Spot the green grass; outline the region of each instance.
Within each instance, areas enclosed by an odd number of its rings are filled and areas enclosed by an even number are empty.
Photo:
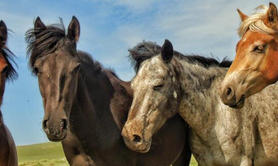
[[[42,143],[44,144],[39,144],[23,146],[18,146],[17,148],[19,161],[19,165],[22,166],[68,166],[66,159],[65,159],[61,144],[59,143]]]
[[[191,157],[190,166],[198,166],[198,165],[194,157],[193,156]]]
[[[20,146],[17,147],[19,162],[19,166],[68,166],[68,164],[64,156],[64,155],[61,144],[59,143],[44,143],[42,144],[36,144],[32,145]],[[196,166],[198,165],[194,158],[192,157],[190,166]]]

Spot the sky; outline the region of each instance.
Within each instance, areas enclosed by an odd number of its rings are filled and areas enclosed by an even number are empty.
[[[129,80],[135,75],[128,59],[128,49],[133,47],[138,43],[142,41],[152,41],[161,45],[166,38],[171,41],[175,50],[185,54],[197,54],[203,56],[216,58],[220,60],[226,57],[232,61],[235,55],[235,47],[238,40],[237,29],[240,23],[239,17],[236,11],[237,7],[247,14],[251,14],[257,6],[263,4],[268,5],[269,1],[261,0],[169,0],[67,0],[0,0],[0,19],[4,20],[9,30],[8,43],[8,47],[13,51],[16,56],[17,70],[19,75],[18,79],[12,82],[7,82],[2,109],[4,120],[11,132],[17,145],[22,145],[46,142],[48,141],[41,127],[41,123],[44,112],[42,104],[42,100],[39,92],[37,78],[31,72],[28,66],[28,58],[26,55],[26,43],[24,37],[26,31],[33,27],[33,23],[38,15],[46,25],[59,22],[59,16],[63,19],[66,29],[73,15],[77,17],[81,26],[81,35],[77,47],[80,50],[90,53],[93,58],[98,61],[106,67],[114,70],[122,80]],[[274,1],[278,6],[277,0]]]

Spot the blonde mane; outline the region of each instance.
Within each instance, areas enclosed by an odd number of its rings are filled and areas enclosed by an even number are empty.
[[[264,5],[260,5],[255,9],[255,13],[250,16],[248,16],[248,18],[241,22],[240,26],[238,29],[238,33],[241,38],[248,30],[254,31],[252,32],[257,32],[269,34],[274,34],[278,32],[273,29],[266,26],[262,20],[265,16],[267,14],[268,8],[268,7]]]

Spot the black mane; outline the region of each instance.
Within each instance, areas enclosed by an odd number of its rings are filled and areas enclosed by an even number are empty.
[[[64,25],[61,19],[59,24],[54,24],[49,26],[48,25],[46,29],[34,28],[28,30],[25,35],[25,39],[28,45],[27,48],[27,53],[30,57],[29,62],[30,67],[33,69],[35,61],[39,58],[43,56],[51,53],[55,51],[59,45],[60,41],[62,41],[66,36]]]
[[[79,60],[80,58],[81,63],[86,65],[86,68],[89,69],[93,70],[94,73],[99,73],[103,70],[103,66],[97,61],[96,61],[90,56],[91,55],[87,53],[82,51],[78,51],[78,55],[77,53]]]
[[[161,46],[160,46],[155,43],[151,42],[147,42],[143,41],[135,46],[135,47],[129,50],[129,55],[130,59],[135,71],[137,72],[139,68],[141,63],[147,59],[151,59],[150,58],[159,54],[160,54],[161,50]],[[184,55],[176,51],[174,51],[174,56],[184,59],[191,63],[197,63],[207,68],[211,66],[228,67],[232,64],[232,61],[229,61],[224,58],[221,62],[213,58],[201,57],[203,56],[195,55]]]
[[[15,69],[12,64],[13,64],[17,65],[16,64],[13,58],[16,56],[6,47],[5,47],[1,49],[1,53],[3,56],[7,64],[6,75],[7,80],[15,80],[18,76],[18,75]]]
[[[78,55],[79,60],[80,60],[83,65],[86,65],[86,70],[89,70],[95,73],[96,74],[105,74],[105,75],[107,74],[103,71],[105,71],[109,72],[117,78],[119,78],[116,73],[115,73],[113,69],[108,69],[102,66],[102,64],[97,61],[93,59],[91,55],[85,52],[79,50],[77,55]],[[90,77],[92,76],[90,75],[89,75]]]

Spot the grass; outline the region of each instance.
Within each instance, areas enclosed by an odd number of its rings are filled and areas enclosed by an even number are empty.
[[[39,144],[23,146],[18,146],[17,148],[19,161],[19,165],[22,166],[68,166],[66,159],[65,159],[61,144],[59,143],[42,143],[44,144]]]
[[[20,146],[17,147],[19,162],[19,166],[68,166],[68,164],[64,156],[63,150],[61,145],[60,143],[56,143],[48,142],[50,143],[36,144],[32,145]],[[198,165],[195,159],[192,157],[190,166],[196,166]]]
[[[194,157],[193,156],[191,157],[190,166],[198,166],[198,165]]]

